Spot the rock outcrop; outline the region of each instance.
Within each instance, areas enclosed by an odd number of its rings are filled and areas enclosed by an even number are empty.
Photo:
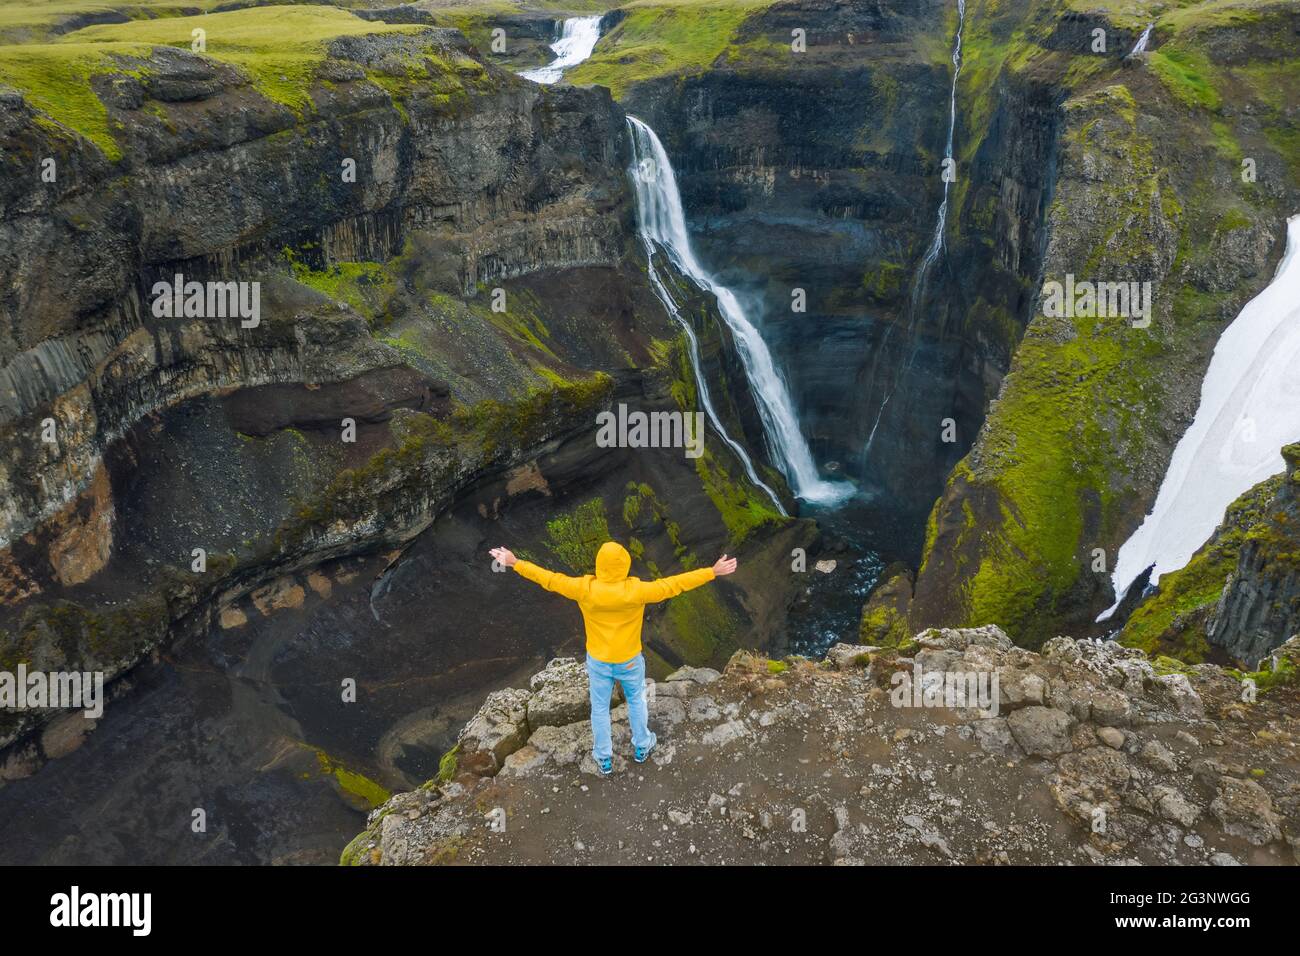
[[[1295,632],[1300,621],[1300,582],[1297,578],[1297,557],[1300,553],[1300,504],[1296,494],[1300,446],[1292,445],[1281,449],[1285,472],[1261,482],[1230,504],[1220,525],[1184,567],[1162,576],[1130,613],[1118,638],[1123,643],[1183,660],[1198,661],[1212,655],[1225,656],[1249,670],[1262,664],[1271,652]]]
[[[350,864],[501,863],[962,863],[1017,864],[1162,863],[1227,865],[1300,862],[1300,766],[1296,760],[1300,689],[1291,678],[1246,701],[1240,676],[1207,664],[1171,672],[1138,650],[1089,640],[1053,638],[1037,653],[1018,648],[997,628],[925,631],[901,649],[837,646],[822,664],[796,658],[781,663],[739,652],[722,672],[685,668],[651,685],[651,722],[660,743],[642,767],[624,759],[630,747],[624,707],[614,709],[615,774],[600,779],[590,759],[591,731],[586,719],[565,720],[563,709],[531,706],[536,697],[585,699],[586,677],[575,661],[555,661],[533,680],[533,689],[493,693],[464,730],[439,779],[380,806],[342,856]],[[994,674],[993,707],[957,693]],[[1289,667],[1300,659],[1300,636],[1279,649]]]
[[[1287,470],[1277,483],[1277,492],[1259,520],[1246,534],[1240,548],[1236,566],[1226,583],[1207,629],[1207,642],[1224,649],[1228,654],[1248,667],[1254,666],[1300,625],[1300,445],[1290,445],[1282,450]]]

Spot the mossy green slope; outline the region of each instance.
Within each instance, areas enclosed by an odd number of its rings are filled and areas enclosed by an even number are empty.
[[[1161,654],[1192,663],[1202,662],[1209,650],[1205,630],[1206,618],[1218,602],[1228,577],[1236,568],[1241,546],[1248,537],[1260,533],[1266,510],[1281,484],[1282,476],[1275,476],[1252,488],[1229,506],[1221,524],[1209,541],[1197,551],[1185,567],[1162,576],[1157,591],[1140,604],[1129,617],[1119,636],[1120,643],[1141,648],[1151,654]]]
[[[109,113],[92,86],[100,75],[147,75],[149,51],[157,46],[179,47],[232,65],[248,75],[256,92],[299,113],[310,110],[317,71],[326,58],[329,41],[345,36],[418,33],[423,27],[366,21],[335,7],[307,5],[261,6],[196,16],[173,16],[90,26],[44,42],[0,45],[0,82],[16,87],[32,105],[58,123],[95,143],[111,160],[121,157],[121,148],[113,134]],[[398,98],[420,91],[450,100],[487,80],[487,69],[469,57],[430,48],[410,58],[403,74],[395,75],[392,67],[368,71],[368,77]],[[201,36],[203,48],[193,46]]]
[[[570,72],[567,79],[574,84],[597,84],[608,86],[617,98],[633,84],[660,76],[687,74],[704,70],[726,51],[735,39],[739,28],[747,17],[771,5],[772,0],[635,0],[621,8],[627,15],[599,41],[591,58]]]

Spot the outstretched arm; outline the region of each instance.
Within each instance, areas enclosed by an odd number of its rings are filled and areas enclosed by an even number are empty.
[[[737,564],[736,559],[728,557],[724,554],[712,567],[699,569],[649,582],[642,582],[636,592],[636,600],[642,603],[655,603],[670,599],[684,592],[706,584],[718,577],[728,575],[735,571]]]
[[[564,597],[574,600],[578,599],[581,579],[552,572],[530,562],[518,560],[510,550],[503,546],[489,551],[492,557],[506,567],[512,568],[523,577],[539,585],[545,589],[559,594]]]

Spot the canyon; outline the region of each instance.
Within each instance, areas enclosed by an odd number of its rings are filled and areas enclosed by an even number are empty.
[[[256,6],[150,18],[0,18],[0,430],[8,453],[0,477],[0,666],[105,672],[110,704],[95,724],[65,715],[0,714],[0,853],[11,862],[333,862],[373,809],[437,776],[484,700],[582,647],[575,617],[491,568],[485,549],[503,544],[556,569],[579,574],[605,536],[623,539],[648,576],[741,556],[733,586],[678,597],[647,620],[647,663],[656,681],[689,667],[723,671],[739,650],[820,658],[836,642],[906,648],[923,629],[996,627],[1030,649],[1060,635],[1110,637],[1161,660],[1253,671],[1295,628],[1293,456],[1232,506],[1202,552],[1151,587],[1113,592],[1116,556],[1154,504],[1222,331],[1271,278],[1300,196],[1295,106],[1283,92],[1295,77],[1296,3],[1183,3],[1129,13],[1067,0],[794,0],[790,2],[638,3],[610,11],[546,5]],[[1043,311],[1040,289],[1068,277],[1153,287],[1152,326]],[[258,282],[261,322],[156,315],[149,290],[179,274],[199,282]],[[703,454],[597,442],[600,418],[619,406],[659,415],[704,414]],[[1268,703],[1284,726],[1293,689],[1281,680]],[[206,808],[212,833],[190,830],[193,809]],[[189,48],[195,25],[207,30],[207,51]],[[591,55],[561,60],[577,38]]]

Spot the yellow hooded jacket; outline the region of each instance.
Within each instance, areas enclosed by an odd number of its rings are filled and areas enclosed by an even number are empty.
[[[597,554],[595,575],[572,577],[552,572],[528,561],[518,560],[513,567],[523,577],[578,603],[585,623],[587,652],[597,660],[609,663],[624,663],[642,651],[641,636],[645,604],[663,601],[712,581],[715,576],[711,566],[652,581],[644,581],[627,575],[631,565],[631,557],[623,546],[611,541],[603,544]]]

